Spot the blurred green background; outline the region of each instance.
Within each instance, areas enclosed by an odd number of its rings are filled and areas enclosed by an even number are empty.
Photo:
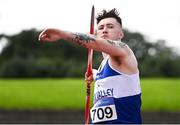
[[[0,43],[3,43],[3,47],[0,52],[0,110],[58,110],[84,110],[85,104],[85,92],[86,94],[84,76],[87,65],[87,49],[77,45],[72,44],[67,41],[61,40],[52,43],[42,42],[38,42],[38,36],[40,32],[35,29],[28,30],[25,30],[17,34],[9,36],[4,34],[0,34]],[[166,40],[158,40],[155,42],[148,41],[143,34],[136,32],[132,32],[124,28],[125,36],[124,41],[132,48],[138,60],[140,72],[142,91],[142,111],[145,112],[180,112],[180,56],[174,48],[166,46]],[[101,53],[97,52],[94,52],[93,61],[93,68],[97,68],[102,60]],[[91,106],[93,99],[93,94],[91,97]],[[93,83],[92,86],[92,90],[91,95],[93,92]]]
[[[74,77],[79,78],[85,77],[84,76],[87,64],[87,49],[63,40],[60,40],[56,42],[38,42],[38,36],[40,32],[33,29],[30,30],[25,30],[15,35],[9,36],[1,34],[0,37],[0,42],[3,42],[4,44],[3,48],[0,54],[0,78],[66,78]],[[124,28],[125,36],[123,40],[122,40],[130,46],[134,52],[137,58],[139,63],[140,75],[142,77],[180,77],[180,56],[174,48],[166,46],[166,40],[158,40],[155,42],[147,41],[143,34],[136,32],[131,32],[125,29]],[[93,68],[97,68],[102,60],[101,53],[97,52],[94,52],[93,61]]]

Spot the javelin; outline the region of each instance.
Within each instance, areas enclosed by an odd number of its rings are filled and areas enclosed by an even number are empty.
[[[90,85],[91,83],[86,82],[86,100],[85,115],[85,124],[87,125],[89,121],[89,117],[90,105],[90,95],[91,87]],[[90,48],[88,48],[88,63],[86,73],[87,71],[87,77],[91,76],[93,74],[92,71],[92,60],[93,50]],[[94,4],[92,7],[91,13],[91,17],[90,30],[90,34],[94,34]]]

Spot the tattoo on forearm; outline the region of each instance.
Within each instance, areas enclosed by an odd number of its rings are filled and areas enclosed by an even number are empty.
[[[107,40],[108,43],[112,45],[117,45],[122,48],[125,48],[126,46],[126,44],[122,42],[115,43],[115,42],[111,40]]]
[[[85,34],[77,33],[73,33],[74,37],[75,36],[72,40],[74,42],[80,45],[84,46],[86,43],[93,42],[95,41],[95,39]]]
[[[107,40],[108,43],[112,45],[115,45],[115,42],[111,41],[112,40]]]

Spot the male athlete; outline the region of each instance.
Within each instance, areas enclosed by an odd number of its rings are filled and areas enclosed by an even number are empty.
[[[62,39],[81,45],[87,48],[91,48],[94,50],[102,52],[103,57],[104,59],[101,64],[96,74],[92,74],[96,77],[90,76],[91,77],[86,77],[86,81],[90,83],[95,79],[94,98],[94,105],[91,109],[91,118],[93,123],[110,124],[116,123],[119,124],[138,124],[142,123],[141,118],[141,92],[139,76],[138,64],[135,56],[132,50],[128,46],[128,45],[120,41],[124,35],[122,28],[122,23],[118,13],[116,9],[113,9],[109,11],[103,10],[103,12],[97,16],[97,36],[87,34],[79,33],[74,33],[57,29],[45,29],[39,36],[39,40],[44,41],[50,41],[50,42]]]

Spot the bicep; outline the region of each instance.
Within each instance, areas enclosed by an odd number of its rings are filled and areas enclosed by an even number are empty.
[[[130,50],[128,49],[130,49],[127,44],[124,43],[119,41],[115,41],[103,39],[104,40],[99,40],[98,42],[98,39],[95,47],[95,49],[106,53],[112,56],[124,56],[128,55],[128,54]]]

